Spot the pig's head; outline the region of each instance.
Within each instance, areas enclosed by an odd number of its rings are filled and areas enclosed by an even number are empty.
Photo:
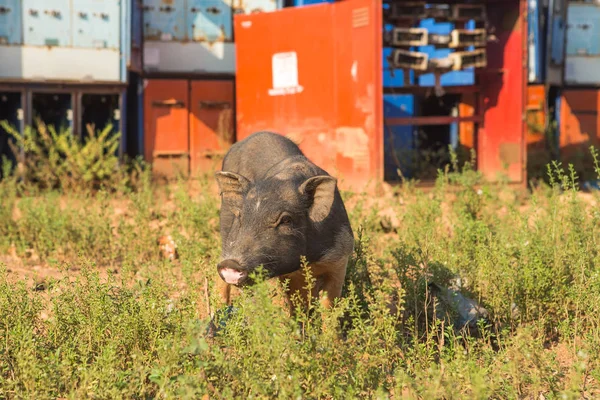
[[[241,175],[229,172],[217,172],[216,177],[222,197],[221,218],[222,246],[222,260],[217,267],[220,276],[225,282],[235,285],[242,285],[249,282],[248,275],[261,264],[269,277],[281,276],[299,270],[301,263],[301,256],[307,256],[307,236],[311,230],[329,215],[335,198],[336,179],[326,175],[316,176],[301,180],[271,178],[253,184]]]

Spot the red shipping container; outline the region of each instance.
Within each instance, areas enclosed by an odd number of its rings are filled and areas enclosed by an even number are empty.
[[[238,141],[259,130],[272,130],[288,136],[297,141],[308,157],[348,186],[359,188],[370,179],[383,179],[381,56],[381,31],[375,28],[381,26],[381,3],[371,0],[353,0],[336,3],[285,9],[270,13],[235,16],[237,75],[236,95]]]
[[[296,140],[307,156],[320,166],[339,178],[342,187],[361,189],[366,182],[383,180],[382,3],[376,0],[347,0],[340,2],[285,9],[269,13],[235,16],[237,75],[236,96],[238,140],[260,130],[273,130]],[[509,0],[488,3],[488,12],[498,40],[488,44],[488,67],[478,74],[481,103],[477,105],[484,118],[477,131],[476,145],[479,169],[491,180],[506,167],[511,182],[525,182],[525,133],[524,110],[526,91],[526,16],[527,4],[525,0]],[[474,140],[464,137],[465,144],[472,144]]]

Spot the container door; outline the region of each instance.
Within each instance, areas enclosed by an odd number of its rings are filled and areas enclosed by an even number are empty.
[[[184,0],[143,0],[144,20],[144,37],[146,40],[167,41],[175,40],[180,41],[186,39],[185,18],[185,11]]]
[[[120,41],[120,2],[115,0],[73,0],[73,44],[75,47],[94,48],[102,48],[119,49]]]
[[[22,19],[20,0],[0,0],[0,45],[13,45],[22,43]]]
[[[191,166],[192,174],[199,174],[214,171],[220,169],[223,156],[234,141],[234,122],[233,118],[234,102],[234,84],[232,80],[217,80],[213,81],[196,81],[191,83],[190,126]]]
[[[23,11],[24,41],[25,45],[38,46],[62,46],[66,47],[72,45],[71,30],[72,26],[70,4],[70,0],[23,0]]]
[[[589,148],[593,144],[597,149],[600,144],[600,134],[598,112],[599,107],[600,109],[599,98],[600,92],[596,89],[590,89],[588,90],[563,90],[562,97],[560,103],[560,133],[559,140],[561,160],[565,163],[573,163],[578,172],[584,170],[593,164]]]
[[[187,23],[188,37],[195,42],[232,42],[232,17],[231,0],[188,0]]]
[[[189,102],[188,80],[147,80],[145,84],[145,124],[145,159],[153,164],[153,172],[160,175],[171,176],[178,171],[186,175],[189,171],[189,145],[188,112]]]
[[[567,83],[580,84],[596,84],[600,82],[600,6],[594,3],[570,3],[567,11],[566,42],[566,61],[564,78]]]

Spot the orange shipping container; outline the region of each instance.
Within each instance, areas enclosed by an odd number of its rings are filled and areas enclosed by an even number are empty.
[[[234,85],[232,80],[168,80],[150,79],[145,82],[145,120],[144,124],[145,134],[145,160],[153,163],[153,173],[160,176],[171,177],[177,172],[187,175],[191,172],[195,174],[208,173],[220,168],[222,157],[234,141],[235,132],[233,119],[234,103]]]
[[[187,80],[146,80],[144,95],[144,114],[145,160],[153,163],[153,174],[171,176],[178,171],[187,174],[189,170],[189,133],[188,122],[189,92]]]
[[[381,26],[381,3],[373,0],[353,0],[341,2],[283,9],[275,12],[235,16],[237,74],[236,95],[238,141],[259,130],[273,130],[292,138],[315,163],[340,179],[342,186],[361,189],[367,181],[383,179],[383,157],[381,61]]]
[[[212,80],[208,81],[191,81],[190,127],[191,167],[192,174],[215,171],[220,169],[223,156],[234,141],[234,122],[233,118],[234,104],[234,86],[232,80]]]
[[[563,90],[560,102],[560,122],[559,141],[561,158],[564,163],[573,163],[578,170],[587,169],[591,167],[592,163],[589,148],[592,145],[600,149],[600,119],[598,114],[600,107],[600,90],[595,89],[583,90],[572,89],[574,90]]]
[[[260,130],[273,130],[296,140],[307,156],[320,166],[340,178],[343,188],[362,189],[366,182],[383,180],[383,157],[382,2],[374,0],[347,0],[339,2],[281,9],[274,12],[235,16],[237,77],[236,90],[238,140]],[[471,113],[474,106],[484,118],[473,135],[465,128],[461,143],[477,147],[477,168],[492,180],[505,168],[511,182],[525,182],[525,147],[524,120],[526,85],[527,2],[523,0],[506,0],[487,3],[489,20],[497,29],[495,33],[498,40],[487,44],[487,67],[478,72],[481,103],[462,108],[463,115]]]

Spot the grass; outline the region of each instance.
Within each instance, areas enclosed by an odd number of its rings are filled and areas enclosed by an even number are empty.
[[[600,195],[580,192],[575,173],[555,162],[548,167],[548,183],[522,193],[502,184],[491,187],[468,163],[461,167],[454,161],[440,173],[432,192],[417,191],[409,181],[387,196],[377,198],[359,193],[343,193],[358,240],[341,301],[329,312],[315,303],[311,312],[290,318],[276,300],[282,287],[267,281],[237,295],[234,310],[221,334],[210,341],[204,336],[212,313],[216,313],[215,263],[219,256],[218,199],[211,179],[181,180],[167,186],[153,185],[146,170],[133,189],[123,184],[74,190],[70,185],[48,185],[45,189],[7,173],[0,187],[0,399],[153,398],[294,398],[426,398],[502,398],[559,399],[598,398],[600,389]],[[448,287],[460,277],[460,291],[482,303],[489,316],[468,329],[456,323],[454,310],[438,313],[443,305],[431,290],[431,283]],[[170,233],[179,247],[177,260],[162,258],[156,238]],[[383,211],[398,216],[396,230],[382,229]]]

